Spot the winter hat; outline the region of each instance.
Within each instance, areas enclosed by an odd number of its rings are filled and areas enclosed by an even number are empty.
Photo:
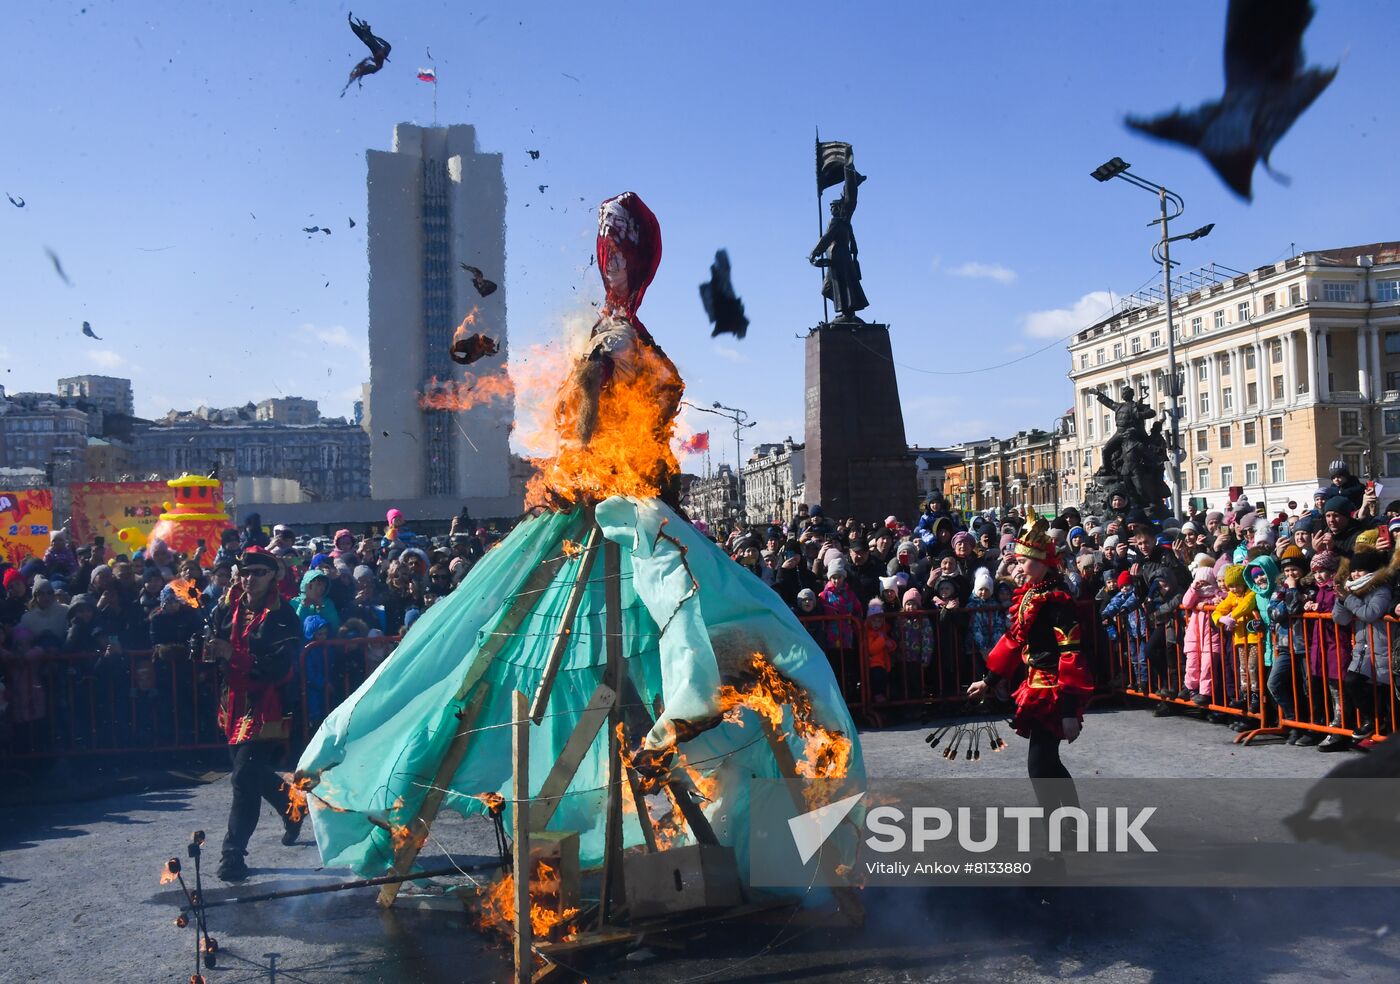
[[[1316,524],[1314,519],[1311,513],[1306,513],[1291,524],[1292,532],[1305,532],[1310,533],[1314,532]]]
[[[872,599],[867,606],[867,617],[872,617],[884,615],[884,607],[882,602],[878,599]]]
[[[84,593],[80,593],[75,595],[70,598],[68,612],[70,616],[81,607],[94,608],[94,602],[88,594]]]
[[[923,601],[921,593],[915,588],[909,588],[903,595],[901,600],[903,605],[908,605],[912,602],[918,608],[922,607]]]
[[[953,535],[951,545],[955,548],[961,543],[965,542],[971,545],[975,546],[975,539],[968,531],[961,531]]]
[[[18,581],[22,581],[24,576],[16,568],[9,568],[4,571],[3,578],[3,586],[7,591],[12,584]]]
[[[356,580],[366,577],[373,578],[375,574],[373,568],[363,564],[355,567],[352,573],[353,578]]]
[[[40,591],[45,590],[53,591],[54,590],[50,582],[46,577],[40,575],[35,577],[31,584],[31,592],[37,595]]]
[[[815,607],[817,597],[815,592],[810,588],[804,588],[797,593],[796,599],[800,605],[809,610]]]
[[[1245,587],[1244,572],[1243,565],[1231,564],[1225,567],[1222,580],[1225,587],[1231,590],[1242,589]]]
[[[1058,545],[1063,546],[1067,540],[1067,531],[1060,527],[1050,527],[1048,532],[1052,540]]]
[[[1367,529],[1358,535],[1354,542],[1354,547],[1355,551],[1359,552],[1364,550],[1373,551],[1377,550],[1379,535],[1377,529]]]
[[[1331,462],[1329,466],[1329,477],[1333,478],[1349,476],[1349,471],[1344,460],[1340,459],[1336,459]]]
[[[410,608],[405,611],[403,626],[405,631],[409,629],[416,620],[421,616],[422,612],[417,608]]]
[[[1077,536],[1083,538],[1086,534],[1085,528],[1082,526],[1073,526],[1068,532],[1068,539],[1072,540]]]
[[[886,528],[892,529],[896,528],[899,524],[897,517],[892,515],[886,517],[884,524]]]
[[[847,568],[843,557],[833,556],[828,561],[826,567],[826,572],[829,579],[839,575],[845,576],[847,572]]]
[[[1281,551],[1279,555],[1280,566],[1284,568],[1296,567],[1301,569],[1306,567],[1306,562],[1300,549],[1295,545],[1290,544]]]
[[[1014,533],[1008,532],[1001,535],[999,542],[999,550],[1003,552],[1010,548],[1016,539]]]
[[[1310,570],[1315,573],[1320,572],[1327,572],[1334,573],[1338,570],[1340,561],[1338,555],[1334,552],[1329,550],[1317,553],[1312,559],[1310,566]]]
[[[1109,535],[1103,542],[1103,549],[1106,551],[1112,550],[1118,546],[1121,541],[1119,536],[1115,535]]]
[[[1354,507],[1351,501],[1344,496],[1338,495],[1334,495],[1326,500],[1324,507],[1324,513],[1338,513],[1349,516],[1352,512]]]
[[[917,546],[911,541],[900,541],[896,549],[896,557],[900,554],[907,553],[912,556],[917,556]]]
[[[304,638],[308,640],[312,639],[318,631],[324,628],[329,628],[329,623],[325,618],[318,614],[313,614],[306,617],[303,621]]]
[[[1192,562],[1193,568],[1213,568],[1215,561],[1209,554],[1203,552],[1195,555]]]
[[[1201,532],[1200,528],[1195,523],[1188,521],[1182,525],[1180,529],[1183,534],[1197,534]]]
[[[1133,577],[1127,570],[1119,573],[1116,579],[1116,585],[1120,588],[1125,588],[1130,586],[1133,582]]]
[[[1351,560],[1352,573],[1373,573],[1382,569],[1387,563],[1386,555],[1379,551],[1374,549],[1357,549]]]
[[[1196,566],[1192,572],[1192,581],[1196,584],[1215,584],[1215,574],[1212,566]]]
[[[1206,522],[1208,523],[1212,520],[1220,522],[1224,522],[1224,512],[1217,510],[1207,512],[1206,517]]]
[[[985,568],[979,568],[974,577],[974,592],[985,588],[990,592],[993,588],[993,580],[989,571]]]
[[[894,591],[898,589],[898,579],[894,576],[881,576],[879,580],[880,589],[882,593],[886,591]]]

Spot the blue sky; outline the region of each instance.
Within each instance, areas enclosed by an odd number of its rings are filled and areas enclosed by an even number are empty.
[[[0,190],[27,200],[24,210],[0,201],[0,382],[11,391],[51,388],[57,376],[90,370],[132,376],[140,413],[293,394],[319,399],[326,414],[347,413],[366,376],[365,149],[388,149],[395,122],[432,122],[432,88],[414,78],[430,47],[438,73],[438,120],[475,124],[483,150],[504,152],[509,195],[507,280],[512,345],[548,341],[598,293],[588,264],[597,201],[635,189],[661,218],[666,255],[641,314],[686,375],[689,399],[744,407],[757,421],[755,440],[801,439],[803,333],[820,318],[819,274],[804,261],[819,232],[813,186],[812,133],[852,142],[866,181],[855,222],[872,318],[890,323],[909,440],[930,445],[1048,426],[1072,401],[1063,346],[992,372],[967,372],[1015,359],[1096,318],[1109,291],[1126,294],[1150,279],[1153,199],[1121,182],[1098,185],[1087,172],[1114,154],[1187,198],[1182,230],[1215,221],[1212,237],[1173,253],[1188,267],[1216,261],[1245,270],[1300,250],[1400,238],[1391,185],[1400,142],[1388,103],[1400,9],[1391,4],[1323,0],[1305,42],[1311,64],[1342,64],[1337,79],[1274,152],[1289,188],[1258,172],[1253,205],[1236,200],[1195,155],[1128,134],[1120,118],[1216,97],[1222,85],[1223,2],[1161,5],[1114,3],[495,4],[358,2],[350,8],[395,46],[387,69],[337,98],[350,66],[366,53],[349,31],[343,3],[230,4],[77,0],[20,7],[6,19],[10,54],[0,64],[6,139],[0,143]],[[751,324],[746,340],[712,339],[696,291],[719,247],[727,248]],[[73,286],[55,277],[44,247],[59,254]],[[734,452],[717,430],[715,461]],[[306,225],[329,225],[332,236],[302,234]],[[78,334],[87,319],[103,341]]]

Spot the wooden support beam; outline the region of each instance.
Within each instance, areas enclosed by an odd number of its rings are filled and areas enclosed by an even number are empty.
[[[460,766],[470,745],[474,726],[489,697],[490,684],[482,681],[468,704],[454,720],[456,731],[434,775],[417,814],[407,825],[412,835],[405,840],[396,851],[391,873],[402,876],[410,872],[446,795],[453,777]],[[378,905],[386,908],[392,905],[404,883],[394,882],[383,886],[378,895]]]
[[[654,829],[640,779],[635,769],[627,767],[626,774],[646,848],[648,853],[657,853],[658,847]]]
[[[593,520],[591,507],[587,512],[591,527],[577,574],[533,699],[530,715],[535,724],[540,724],[565,653],[572,638],[574,622],[581,603],[587,592],[588,583],[602,537],[601,530]]]
[[[464,758],[469,745],[471,728],[486,701],[487,687],[482,681],[493,660],[524,622],[545,590],[557,575],[565,559],[561,549],[547,558],[530,571],[515,589],[502,615],[488,631],[486,638],[469,658],[468,668],[450,703],[463,707],[455,716],[455,733],[436,769],[429,789],[417,814],[407,825],[415,833],[396,854],[392,874],[409,873],[441,805],[444,793]],[[382,907],[392,906],[402,884],[395,883],[384,887],[378,895],[378,904]],[[463,706],[479,684],[483,686],[469,706]]]
[[[536,803],[531,812],[532,830],[539,831],[544,830],[552,818],[563,795],[576,774],[582,759],[592,745],[601,727],[615,709],[617,694],[605,683],[600,682],[536,796]]]
[[[764,733],[781,777],[785,780],[793,803],[798,814],[807,812],[812,808],[793,781],[802,779],[797,772],[795,758],[790,742],[776,731],[767,719],[761,719]],[[852,887],[833,884],[832,893],[838,905],[840,917],[852,926],[864,925],[865,910],[857,891]],[[835,863],[822,859],[823,872],[833,883],[839,881],[835,873]]]
[[[608,720],[607,795],[604,848],[599,910],[599,927],[607,925],[614,911],[613,900],[622,897],[621,871],[622,831],[621,773],[620,750],[617,734],[623,716],[615,703]],[[616,692],[626,673],[623,665],[625,657],[622,634],[621,571],[621,556],[619,544],[607,540],[604,546],[606,651],[608,656],[603,682]]]
[[[529,832],[530,792],[529,785],[529,700],[523,692],[515,691],[512,695],[512,825],[515,923],[514,928],[514,964],[516,984],[528,984],[533,975],[533,960],[530,888],[531,866]]]

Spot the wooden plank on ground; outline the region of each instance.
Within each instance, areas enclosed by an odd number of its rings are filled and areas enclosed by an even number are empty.
[[[528,984],[533,974],[533,938],[530,891],[531,867],[529,837],[530,790],[529,785],[529,700],[523,692],[515,691],[512,695],[512,817],[514,896],[514,963],[516,984]]]

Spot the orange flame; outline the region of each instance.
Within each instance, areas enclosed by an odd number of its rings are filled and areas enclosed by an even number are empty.
[[[543,860],[538,860],[529,886],[531,903],[530,918],[533,938],[539,940],[568,941],[575,939],[578,933],[578,927],[571,921],[580,911],[576,906],[559,911],[559,875],[555,868]],[[480,928],[499,931],[509,935],[513,932],[515,917],[515,897],[514,874],[508,872],[486,889],[480,900],[479,919]]]
[[[485,792],[472,795],[476,799],[483,803],[492,814],[498,813],[503,809],[505,802],[504,797],[498,793],[494,792]]]
[[[177,858],[170,858],[163,866],[160,878],[160,884],[164,885],[172,883],[177,880],[180,869],[180,864]]]
[[[177,600],[188,607],[200,608],[200,592],[194,580],[177,578],[167,583],[174,592]]]
[[[580,553],[582,549],[581,545],[565,538],[561,547],[563,555],[567,557],[573,557]]]
[[[283,778],[282,788],[287,792],[288,802],[284,815],[292,822],[299,822],[309,814],[308,796],[316,801],[319,806],[334,812],[351,812],[347,809],[331,802],[326,798],[333,792],[328,782],[319,775],[295,775]],[[320,792],[311,792],[317,788]]]
[[[842,733],[824,728],[814,722],[811,701],[805,691],[779,672],[761,653],[753,653],[748,669],[752,680],[739,687],[722,685],[718,704],[727,722],[743,726],[742,709],[746,708],[758,715],[779,740],[786,740],[785,709],[792,713],[792,732],[801,740],[801,755],[796,757],[795,765],[799,777],[817,780],[840,779],[848,774],[853,747],[850,739]],[[810,803],[821,796],[819,787],[809,786],[805,791]]]
[[[503,372],[480,376],[467,372],[462,380],[446,379],[441,381],[434,375],[417,401],[420,409],[460,412],[501,399],[512,398],[516,392],[509,376]]]
[[[390,824],[390,829],[392,842],[395,854],[410,846],[415,851],[421,850],[427,839],[428,831],[425,826],[419,834],[414,834],[408,826],[395,824]]]
[[[591,363],[582,360],[570,371],[556,379],[557,398],[552,433],[555,455],[539,464],[539,471],[527,485],[526,508],[599,500],[615,494],[645,498],[657,496],[679,467],[670,445],[683,384],[674,366],[656,347],[638,342],[627,366],[616,368],[597,394],[596,426],[586,442],[581,437],[580,426],[592,397],[588,376]]]

